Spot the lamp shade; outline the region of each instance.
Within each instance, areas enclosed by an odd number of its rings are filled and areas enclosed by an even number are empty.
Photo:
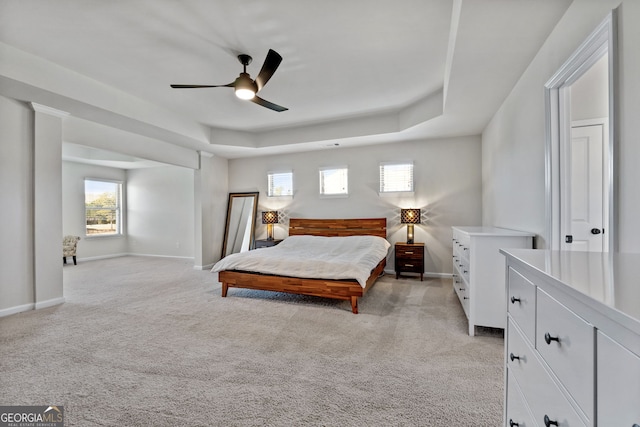
[[[263,211],[262,214],[262,223],[265,224],[273,224],[278,223],[278,212],[276,211]]]
[[[401,224],[419,224],[421,221],[421,209],[401,209]]]

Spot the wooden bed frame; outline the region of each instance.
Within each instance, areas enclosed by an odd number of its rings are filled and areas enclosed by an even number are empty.
[[[254,273],[231,270],[219,271],[219,280],[222,284],[222,297],[227,297],[228,287],[233,287],[282,292],[346,300],[350,301],[353,313],[358,314],[358,298],[363,296],[383,272],[386,265],[386,256],[378,264],[372,271],[364,288],[355,280],[312,279]],[[308,219],[290,218],[289,223],[289,235],[339,236],[372,235],[386,238],[386,218],[350,219]]]

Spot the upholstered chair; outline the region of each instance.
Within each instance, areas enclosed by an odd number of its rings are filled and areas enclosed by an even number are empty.
[[[77,265],[76,257],[76,253],[77,243],[81,237],[77,236],[68,235],[63,238],[63,263],[66,264],[66,257],[71,256],[73,257],[74,265]]]

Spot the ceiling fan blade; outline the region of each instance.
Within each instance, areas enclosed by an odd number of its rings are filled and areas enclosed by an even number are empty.
[[[265,100],[261,98],[256,95],[251,99],[250,100],[250,101],[262,106],[268,108],[277,112],[281,112],[286,111],[289,109],[270,102]]]
[[[258,75],[255,80],[259,91],[265,85],[275,72],[282,60],[282,57],[275,50],[269,49],[267,56],[263,65]]]
[[[190,88],[205,88],[226,87],[234,87],[234,83],[230,83],[225,85],[192,85],[174,84],[169,85],[173,88],[181,89]]]

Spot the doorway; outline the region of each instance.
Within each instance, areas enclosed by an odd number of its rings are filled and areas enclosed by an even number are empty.
[[[547,247],[556,250],[607,252],[616,250],[615,176],[616,150],[615,113],[616,91],[616,14],[614,9],[608,16],[546,84],[546,166],[545,177],[546,181]]]

